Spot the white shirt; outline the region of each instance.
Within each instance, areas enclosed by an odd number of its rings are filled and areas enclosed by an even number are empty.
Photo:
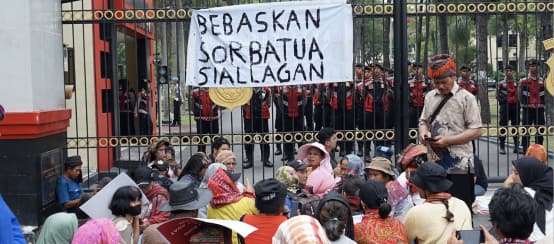
[[[546,233],[542,233],[542,232],[536,223],[535,223],[533,227],[533,231],[529,237],[530,242],[531,241],[536,241],[541,240],[546,238],[546,236],[553,236],[554,234],[554,214],[552,210],[549,211],[545,209],[545,229]],[[523,188],[534,198],[535,192],[533,189],[526,187]],[[553,206],[554,208],[554,203]]]

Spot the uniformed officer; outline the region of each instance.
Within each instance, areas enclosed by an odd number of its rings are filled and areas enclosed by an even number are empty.
[[[370,81],[372,76],[372,69],[369,65],[365,65],[363,72],[363,81],[356,84],[355,108],[356,114],[356,125],[359,130],[363,130],[365,128],[364,121],[364,100],[365,92],[364,85]],[[366,142],[362,139],[357,142],[358,148],[357,154],[359,157],[363,157],[364,151],[364,145]]]
[[[342,82],[340,83],[333,83],[331,86],[332,91],[331,94],[331,98],[329,102],[329,105],[332,109],[335,116],[335,129],[340,130],[354,130],[356,125],[355,120],[354,101],[355,103],[355,86],[350,82]],[[354,147],[354,142],[352,141],[345,140],[340,142],[339,143],[340,151],[339,155],[342,157],[353,152]]]
[[[543,79],[539,75],[539,63],[537,59],[532,59],[527,62],[529,73],[527,77],[520,79],[518,93],[522,110],[522,124],[527,126],[534,125],[536,126],[545,125],[545,110],[544,112],[545,87]],[[523,151],[526,151],[530,141],[530,137],[528,134],[522,137],[522,141]],[[542,145],[544,137],[537,134],[535,137],[535,142]]]
[[[414,62],[413,67],[414,77],[408,81],[409,91],[409,128],[413,129],[417,129],[420,115],[424,105],[425,94],[430,90],[428,84],[426,77],[424,76],[423,65]],[[409,140],[413,143],[415,143],[415,139]]]
[[[138,96],[138,99],[135,107],[134,114],[135,118],[138,118],[139,130],[140,135],[152,135],[152,122],[150,116],[150,112],[149,114],[150,107],[149,103],[150,99],[149,93],[147,92],[145,88],[142,88]]]
[[[306,102],[303,107],[303,116],[305,117],[306,125],[306,130],[309,131],[314,131],[314,106],[313,93],[315,86],[316,85],[304,85],[303,88],[304,95],[306,98]]]
[[[275,106],[275,114],[274,127],[276,131],[281,132],[283,131],[283,105],[281,101],[281,87],[277,86],[276,86],[272,88],[272,97],[273,103]],[[275,148],[274,155],[281,155],[282,153],[281,147],[281,143],[276,143],[274,144]]]
[[[294,132],[301,132],[304,130],[303,117],[301,111],[301,109],[306,100],[302,90],[301,86],[296,85],[292,86],[283,86],[281,92],[281,100],[283,107],[283,131],[294,134]],[[294,160],[294,142],[285,142],[283,148],[284,149],[282,161],[288,162],[289,161]],[[288,138],[284,138],[285,140]]]
[[[392,109],[393,99],[393,93],[391,88],[383,78],[383,67],[377,64],[373,70],[373,75],[372,80],[364,85],[363,97],[364,114],[363,118],[364,124],[364,129],[370,130],[373,129],[390,129],[393,125]],[[366,161],[372,159],[369,155],[370,149],[370,144],[365,142],[364,149],[364,155]],[[381,140],[375,141],[375,146],[384,146],[390,144]]]
[[[181,106],[183,102],[182,96],[179,79],[176,75],[172,78],[173,90],[172,88],[173,102],[173,112],[174,116],[173,119],[172,126],[180,126],[181,124]]]
[[[271,104],[271,92],[269,88],[265,87],[255,87],[253,90],[253,94],[249,102],[244,107],[244,129],[245,133],[261,133],[263,134],[269,132],[268,122],[270,115],[269,109]],[[253,167],[254,148],[254,144],[248,142],[245,146],[246,156],[247,160],[243,162],[243,169],[245,169]],[[261,156],[261,160],[264,166],[268,167],[272,167],[273,163],[269,161],[269,156],[270,148],[268,143],[261,143],[260,146]]]
[[[478,88],[476,84],[473,80],[470,79],[470,75],[471,69],[468,65],[462,65],[459,71],[460,72],[460,76],[457,81],[458,85],[463,88],[465,89],[477,97],[478,97]]]
[[[520,117],[519,106],[517,96],[517,90],[518,85],[513,75],[514,70],[512,66],[507,65],[504,69],[505,78],[500,82],[497,85],[496,97],[500,108],[499,126],[507,126],[509,120],[512,126],[519,126],[519,115]],[[506,136],[499,136],[500,154],[506,154],[505,147]],[[521,153],[519,150],[518,136],[514,135],[513,137],[514,143],[514,153]]]
[[[120,79],[119,82],[119,92],[120,126],[120,133],[122,136],[126,136],[135,134],[134,119],[133,113],[136,101],[135,94],[133,89],[128,89],[128,81],[125,79]]]
[[[219,125],[218,121],[219,115],[219,109],[217,105],[210,99],[208,88],[202,87],[194,87],[192,95],[192,101],[194,105],[194,109],[193,112],[196,122],[197,133],[202,135],[209,134],[219,134]],[[206,152],[206,145],[199,144],[198,147],[198,152]]]

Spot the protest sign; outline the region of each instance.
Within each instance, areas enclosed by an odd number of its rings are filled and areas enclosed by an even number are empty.
[[[212,219],[190,218],[177,218],[161,223],[157,228],[158,230],[166,240],[170,243],[230,243],[231,235],[231,229],[243,237],[245,237],[258,229],[241,221]]]
[[[299,85],[328,82],[339,82],[352,80],[353,35],[352,30],[352,10],[350,5],[342,1],[292,2],[283,2],[260,4],[240,5],[199,10],[193,11],[191,20],[188,44],[186,84],[194,86],[205,87],[252,87],[290,85]]]
[[[111,181],[79,208],[89,216],[89,217],[94,218],[113,218],[109,205],[115,192],[122,186],[133,186],[138,187],[134,181],[125,173],[121,173]],[[143,206],[149,204],[148,200],[142,191],[141,192],[142,196],[141,203]]]

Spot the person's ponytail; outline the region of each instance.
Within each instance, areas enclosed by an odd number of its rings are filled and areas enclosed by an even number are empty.
[[[392,207],[391,205],[387,203],[386,199],[383,199],[379,207],[379,216],[383,219],[387,218],[389,215],[392,209]]]
[[[334,241],[339,240],[344,231],[345,227],[345,226],[343,222],[336,218],[332,218],[327,221],[324,225],[325,231],[327,236],[329,240]]]
[[[443,198],[442,203],[445,205],[446,209],[446,216],[444,218],[449,222],[454,222],[453,217],[454,217],[453,213],[449,210],[449,205],[448,200],[444,199]]]

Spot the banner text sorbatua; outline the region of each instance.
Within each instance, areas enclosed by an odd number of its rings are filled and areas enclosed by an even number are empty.
[[[293,9],[251,12],[232,15],[228,13],[210,14],[198,14],[196,20],[200,36],[208,35],[216,36],[222,39],[239,35],[249,37],[244,41],[230,40],[214,44],[200,41],[200,53],[198,57],[198,85],[203,86],[209,83],[221,85],[225,83],[236,84],[261,83],[286,83],[318,79],[325,80],[324,60],[325,56],[316,37],[309,37],[287,36],[286,33],[310,32],[319,29],[321,21],[320,8],[297,11]],[[276,38],[263,40],[254,37],[258,35],[276,36]],[[232,66],[220,66],[216,64],[232,62]]]

